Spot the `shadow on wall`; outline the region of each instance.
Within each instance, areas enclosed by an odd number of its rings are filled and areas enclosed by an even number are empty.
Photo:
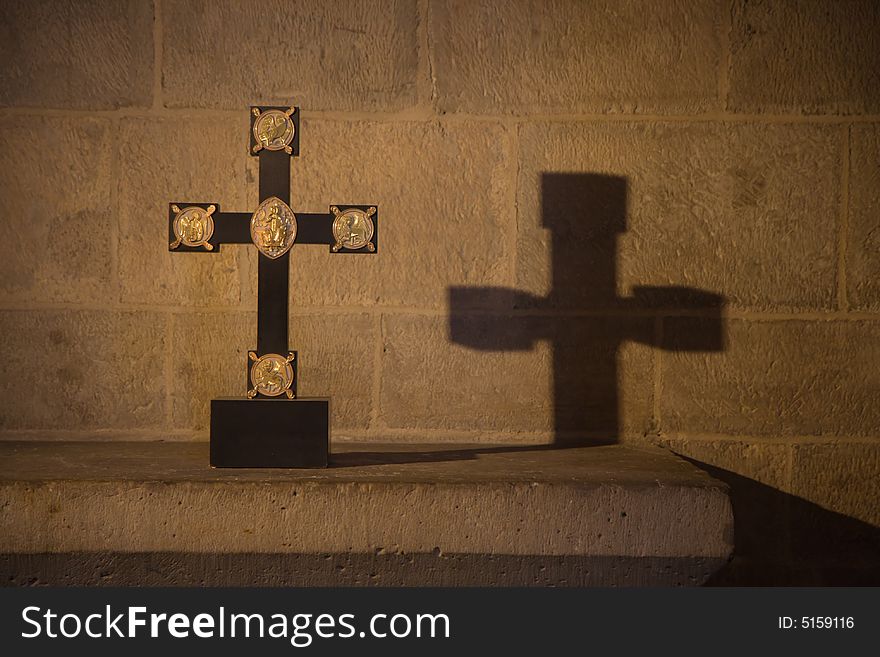
[[[713,576],[707,585],[728,586],[746,585],[757,586],[880,586],[880,528],[853,518],[827,510],[811,502],[734,473],[686,457],[682,457],[730,486],[736,541],[733,558],[729,564]]]
[[[538,340],[549,341],[553,355],[554,446],[617,443],[621,432],[619,348],[629,340],[669,351],[723,351],[726,342],[722,316],[725,298],[712,292],[680,286],[661,287],[637,286],[632,297],[617,296],[617,237],[627,230],[627,182],[625,177],[585,173],[543,173],[541,181],[542,224],[549,232],[551,243],[551,289],[546,296],[539,297],[511,288],[450,287],[450,335],[452,342],[482,351],[517,351],[534,349]],[[660,332],[655,318],[665,308],[672,314],[699,315],[676,323],[672,334],[668,324]],[[514,317],[472,313],[478,308],[503,308],[521,311]]]

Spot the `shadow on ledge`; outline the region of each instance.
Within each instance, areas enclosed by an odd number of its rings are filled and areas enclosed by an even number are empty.
[[[583,441],[573,441],[568,444],[551,444],[480,446],[459,446],[448,449],[437,449],[427,450],[419,448],[406,449],[405,445],[398,447],[396,451],[335,451],[331,453],[330,468],[356,467],[374,465],[424,463],[475,460],[477,456],[499,453],[535,452],[559,449],[615,444],[615,440],[597,440],[585,444]]]
[[[715,574],[706,584],[720,586],[880,586],[880,528],[845,515],[830,511],[803,499],[726,470],[682,456],[683,458],[729,486],[734,517],[735,535],[734,555],[730,563]]]

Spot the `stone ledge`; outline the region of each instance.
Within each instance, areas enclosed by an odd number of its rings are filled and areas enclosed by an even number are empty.
[[[300,587],[328,586],[439,587],[472,586],[604,587],[615,586],[692,586],[705,583],[724,561],[712,558],[612,557],[544,557],[505,555],[407,554],[204,554],[165,552],[143,553],[102,553],[0,554],[0,586],[277,586]]]
[[[683,573],[682,560],[698,563],[698,584],[727,561],[733,547],[732,514],[726,486],[667,451],[611,446],[552,449],[533,447],[345,444],[334,446],[334,467],[321,471],[247,470],[210,470],[206,443],[74,443],[0,442],[0,546],[7,581],[12,582],[26,555],[136,554],[185,554],[188,560],[236,554],[255,564],[254,554],[276,561],[286,555],[343,555],[373,555],[474,555],[581,563],[646,562],[659,574],[667,560]],[[520,567],[522,577],[504,583],[529,583],[535,573]],[[476,580],[460,572],[456,584]],[[430,568],[443,567],[435,557]],[[48,558],[57,565],[66,559]]]

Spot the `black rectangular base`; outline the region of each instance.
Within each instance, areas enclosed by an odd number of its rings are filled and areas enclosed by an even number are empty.
[[[271,399],[222,398],[211,400],[210,443],[210,465],[217,468],[324,468],[328,463],[330,421],[330,400],[326,398]]]

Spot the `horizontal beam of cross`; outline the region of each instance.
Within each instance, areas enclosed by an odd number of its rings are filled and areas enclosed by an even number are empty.
[[[214,243],[216,237],[217,243],[234,244],[249,244],[253,242],[250,233],[250,222],[252,213],[236,212],[218,212],[213,215],[215,222],[214,235],[210,241]],[[308,213],[296,212],[297,225],[296,244],[324,244],[331,245],[335,242],[332,231],[332,224],[335,216],[330,213]]]
[[[173,249],[181,252],[218,253],[222,244],[252,244],[249,224],[253,213],[241,212],[220,212],[218,203],[203,203],[177,202],[168,205],[182,207],[196,206],[206,208],[213,204],[217,210],[211,215],[214,223],[214,231],[208,242],[214,248],[208,251],[203,247],[189,247],[181,245]],[[324,244],[332,247],[335,242],[332,226],[336,215],[329,213],[316,213],[296,212],[297,228],[295,244]],[[169,242],[175,241],[171,224],[175,213],[169,209]],[[343,209],[355,207],[366,210],[369,206],[354,206],[350,204],[335,204]],[[333,253],[353,253],[345,250]],[[374,244],[377,238],[375,234]]]

